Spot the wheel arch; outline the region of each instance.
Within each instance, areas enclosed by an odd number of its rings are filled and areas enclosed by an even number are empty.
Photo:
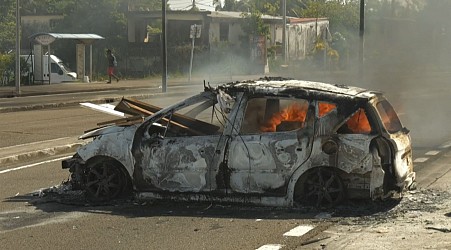
[[[382,137],[377,137],[372,140],[370,144],[370,153],[373,149],[380,159],[380,166],[384,172],[382,187],[382,193],[379,195],[386,195],[389,191],[398,189],[396,185],[396,176],[395,171],[393,167],[394,161],[394,151],[393,147],[386,138]]]
[[[392,147],[389,142],[385,138],[381,137],[375,137],[370,143],[370,149],[369,147],[370,153],[373,148],[377,150],[381,159],[381,163],[384,165],[385,164],[391,164],[393,160],[393,153],[392,155],[393,150]]]

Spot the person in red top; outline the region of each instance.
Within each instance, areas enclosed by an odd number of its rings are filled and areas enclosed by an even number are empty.
[[[115,57],[110,49],[107,49],[107,51],[108,69],[107,74],[108,72],[109,81],[106,83],[111,83],[111,77],[114,77],[118,83],[119,81],[119,77],[117,77],[114,73],[115,67],[117,66],[117,62]]]

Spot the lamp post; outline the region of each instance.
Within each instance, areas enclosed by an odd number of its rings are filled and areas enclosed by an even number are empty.
[[[167,45],[166,34],[167,36],[166,27],[167,22],[166,11],[166,0],[162,0],[162,35],[161,39],[162,47],[162,92],[165,93],[167,88]]]
[[[360,40],[359,47],[359,76],[361,80],[363,80],[364,70],[364,29],[365,25],[364,20],[364,0],[360,0],[360,19],[359,36]]]
[[[19,0],[16,0],[16,54],[15,58],[16,62],[15,67],[15,77],[16,95],[20,95],[20,77],[21,79],[20,70],[20,19],[19,4]]]

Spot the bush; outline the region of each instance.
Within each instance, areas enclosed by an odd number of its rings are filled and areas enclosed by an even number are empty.
[[[1,84],[2,86],[6,85],[10,85],[14,83],[14,54],[2,54],[0,53],[0,77]]]

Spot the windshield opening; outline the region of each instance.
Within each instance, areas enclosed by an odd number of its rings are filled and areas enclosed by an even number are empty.
[[[381,119],[386,130],[390,133],[395,133],[401,130],[402,129],[402,125],[395,111],[391,105],[388,101],[384,100],[376,104],[376,106],[377,110],[381,117]]]
[[[159,111],[156,115],[163,114],[165,115],[155,120],[150,128],[149,133],[153,133],[155,129],[164,137],[198,136],[211,135],[216,135],[221,134],[228,118],[227,112],[219,105],[215,95],[209,96],[198,95],[184,100],[180,105],[174,104],[172,109],[167,108]],[[157,123],[165,128],[164,132],[154,124]],[[229,103],[234,102],[232,98]]]

